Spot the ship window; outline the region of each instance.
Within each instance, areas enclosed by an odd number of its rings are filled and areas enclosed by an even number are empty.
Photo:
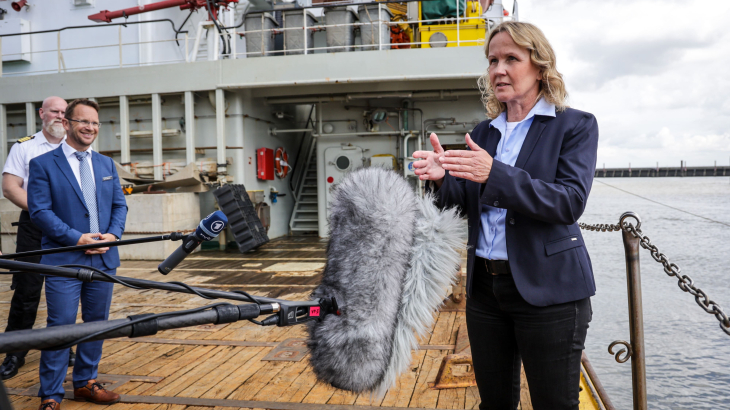
[[[351,163],[350,159],[346,156],[340,156],[335,160],[335,164],[338,170],[343,171],[347,171],[350,167]]]
[[[432,48],[442,47],[446,47],[447,45],[447,39],[446,35],[440,32],[437,32],[432,35],[431,35],[429,39],[429,43]]]

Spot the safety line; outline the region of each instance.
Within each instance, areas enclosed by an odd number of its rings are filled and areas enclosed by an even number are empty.
[[[678,208],[674,207],[652,199],[642,196],[618,187],[612,185],[596,179],[593,180],[613,188],[629,194],[660,205],[682,212],[691,215],[704,219],[708,221],[724,225],[730,227],[729,223],[719,221],[700,215]]]

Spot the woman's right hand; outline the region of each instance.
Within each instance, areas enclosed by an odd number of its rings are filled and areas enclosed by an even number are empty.
[[[413,158],[420,158],[421,160],[413,163],[415,170],[415,175],[418,175],[420,180],[431,180],[436,182],[439,187],[445,175],[445,171],[442,166],[440,159],[443,155],[444,151],[435,133],[430,133],[430,142],[433,148],[433,151],[417,151],[413,153]]]

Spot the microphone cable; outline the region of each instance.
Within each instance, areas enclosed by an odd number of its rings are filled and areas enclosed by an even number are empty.
[[[113,282],[137,290],[156,290],[153,288],[145,287],[133,285],[115,277],[114,275],[110,275],[96,268],[90,266],[78,264],[68,264],[66,265],[59,265],[59,267],[70,268],[79,268],[88,269],[98,273]],[[190,291],[191,293],[204,299],[211,300],[220,299],[215,297],[205,295],[199,292],[189,285],[178,281],[165,282],[171,284],[175,284],[183,287]],[[239,290],[234,290],[230,292],[235,293],[248,297],[249,301],[260,306],[262,303],[245,291]],[[251,322],[264,327],[265,324],[254,319],[247,319]],[[209,305],[212,307],[218,305]]]

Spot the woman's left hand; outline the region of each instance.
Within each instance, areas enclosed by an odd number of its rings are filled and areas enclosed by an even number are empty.
[[[467,132],[465,139],[466,143],[470,150],[450,150],[445,152],[440,160],[442,164],[443,169],[448,170],[450,175],[480,183],[485,183],[489,177],[493,162],[493,158],[483,149],[476,144]]]

